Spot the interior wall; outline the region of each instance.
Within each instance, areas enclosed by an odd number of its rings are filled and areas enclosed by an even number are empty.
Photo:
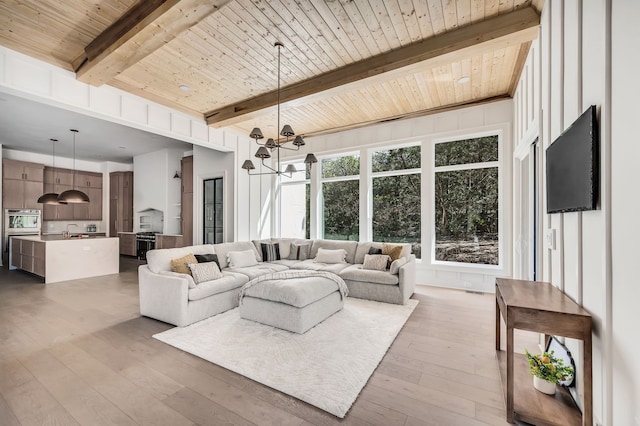
[[[363,155],[367,149],[377,147],[386,147],[403,143],[422,142],[422,207],[423,225],[422,232],[423,260],[419,260],[416,269],[417,283],[487,292],[493,292],[495,288],[495,278],[499,276],[511,276],[512,240],[512,226],[511,201],[513,140],[512,136],[513,104],[510,99],[406,120],[400,120],[352,130],[314,137],[305,138],[306,144],[299,152],[284,151],[281,155],[286,159],[303,159],[307,153],[313,152],[318,157],[335,154],[358,151]],[[464,138],[474,134],[489,131],[500,132],[502,145],[500,155],[502,179],[501,197],[502,215],[500,219],[500,232],[502,239],[501,268],[481,267],[471,265],[459,265],[433,264],[428,260],[432,238],[432,195],[431,186],[433,170],[432,165],[432,153],[434,141],[450,138]],[[312,238],[315,227],[312,219]]]
[[[640,349],[640,340],[638,336],[640,288],[638,284],[637,251],[636,243],[640,238],[640,228],[638,224],[638,213],[640,209],[640,198],[635,187],[638,177],[638,160],[640,156],[640,145],[638,141],[638,98],[640,94],[640,84],[637,73],[640,68],[640,57],[637,50],[640,45],[640,27],[638,21],[640,14],[640,3],[633,0],[616,0],[612,2],[611,18],[611,101],[611,237],[612,253],[611,322],[612,367],[611,424],[640,426],[640,365],[637,360]]]
[[[133,227],[134,232],[140,231],[140,211],[151,208],[162,211],[164,219],[161,231],[166,234],[180,234],[180,223],[175,214],[176,205],[180,202],[180,182],[173,178],[177,165],[183,155],[183,151],[174,149],[165,149],[133,157],[134,194],[133,199],[134,222]]]
[[[600,150],[600,197],[597,211],[543,215],[543,227],[539,242],[543,244],[545,232],[553,230],[556,236],[555,248],[543,248],[543,280],[552,282],[593,315],[593,411],[595,424],[610,425],[640,425],[640,368],[636,360],[640,347],[640,339],[636,339],[640,313],[637,308],[637,301],[640,297],[637,281],[635,238],[639,232],[636,213],[640,206],[638,197],[630,196],[630,182],[635,181],[632,170],[636,170],[640,150],[637,142],[637,98],[640,91],[636,70],[640,64],[637,53],[640,37],[637,19],[640,14],[640,4],[626,0],[595,0],[587,2],[576,0],[547,0],[542,11],[539,50],[532,61],[540,63],[540,78],[529,81],[521,80],[514,100],[516,115],[521,115],[532,96],[541,98],[540,108],[534,108],[542,145],[545,150],[589,105],[596,105],[599,124]],[[566,342],[581,370],[582,343],[568,338]],[[517,152],[530,142],[527,133],[516,129]],[[542,169],[541,200],[545,200],[544,167]],[[583,395],[582,383],[578,383],[578,399]]]
[[[234,170],[235,168],[235,153],[231,152],[227,153],[223,153],[218,151],[194,145],[193,154],[194,198],[193,220],[194,226],[194,243],[201,245],[204,239],[203,232],[204,227],[203,214],[204,197],[203,188],[203,181],[207,179],[222,177],[223,181],[224,213],[223,211],[224,229],[224,238],[226,242],[234,240],[235,216],[234,194],[235,182]]]

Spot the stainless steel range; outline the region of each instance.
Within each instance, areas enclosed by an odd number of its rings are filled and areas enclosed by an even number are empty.
[[[156,234],[159,232],[148,231],[146,232],[139,232],[136,234],[137,246],[137,258],[142,260],[146,260],[146,253],[150,250],[155,249],[156,241]]]

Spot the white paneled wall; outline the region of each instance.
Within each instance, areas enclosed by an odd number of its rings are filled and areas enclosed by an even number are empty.
[[[388,123],[326,135],[306,138],[307,144],[297,153],[284,152],[285,158],[292,159],[303,159],[307,153],[312,152],[318,156],[358,151],[363,158],[371,147],[388,147],[404,143],[422,142],[422,224],[422,252],[423,260],[417,264],[417,283],[489,292],[494,292],[496,276],[511,276],[512,243],[511,184],[511,160],[513,152],[512,127],[513,112],[511,99],[473,107],[422,117]],[[503,247],[501,267],[497,268],[485,268],[471,265],[463,266],[432,264],[429,259],[431,242],[433,238],[432,223],[432,151],[434,141],[449,138],[465,138],[474,134],[488,131],[500,132],[502,140],[501,161],[504,186],[501,190],[501,205],[505,206],[500,217],[500,223]]]
[[[639,64],[637,48],[640,43],[640,29],[637,19],[640,15],[639,2],[620,0],[596,0],[585,2],[578,0],[547,0],[541,19],[541,35],[528,60],[514,98],[514,114],[516,145],[515,164],[526,154],[529,144],[539,135],[543,152],[575,119],[591,105],[597,105],[600,145],[600,195],[597,211],[545,215],[544,155],[542,159],[540,197],[542,201],[542,228],[537,240],[542,243],[547,230],[556,230],[556,248],[542,248],[542,279],[551,282],[587,309],[593,315],[593,371],[594,423],[604,425],[640,425],[640,368],[636,358],[640,348],[637,327],[640,322],[640,312],[637,308],[640,292],[637,282],[636,242],[640,239],[637,214],[640,207],[634,184],[640,150],[637,140],[639,83],[636,75]],[[567,339],[566,343],[580,367],[583,348],[581,342]],[[578,381],[576,397],[581,398],[584,390]],[[518,205],[514,204],[514,214],[518,215]]]

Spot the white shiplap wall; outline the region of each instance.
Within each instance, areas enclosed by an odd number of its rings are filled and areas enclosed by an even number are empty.
[[[587,2],[576,0],[547,0],[541,19],[541,35],[537,51],[528,59],[525,69],[532,65],[535,75],[538,61],[540,69],[540,78],[529,79],[523,74],[514,99],[516,153],[525,153],[538,128],[543,151],[591,104],[598,107],[600,147],[600,198],[597,210],[577,213],[542,215],[542,229],[537,241],[542,242],[546,230],[556,230],[556,249],[542,249],[542,279],[551,282],[587,309],[593,316],[593,405],[594,425],[640,425],[640,370],[636,357],[640,349],[637,326],[640,322],[640,312],[637,308],[640,290],[637,284],[636,243],[640,239],[637,215],[640,206],[633,182],[637,180],[637,159],[640,155],[637,142],[638,100],[640,85],[636,76],[639,63],[637,48],[640,43],[640,30],[637,19],[640,14],[640,3],[626,0],[595,0]],[[580,342],[567,339],[567,345],[580,365],[583,348]],[[533,106],[534,117],[530,119],[525,111]],[[544,181],[540,189],[540,199],[545,200]],[[582,383],[578,383],[578,399],[583,395]],[[534,101],[539,96],[539,107]],[[544,180],[544,167],[540,171]]]
[[[511,184],[511,160],[513,152],[512,131],[513,112],[511,99],[422,117],[392,122],[333,134],[307,138],[305,147],[298,153],[283,152],[287,159],[302,158],[311,151],[317,156],[359,151],[362,159],[370,148],[391,146],[405,143],[422,142],[422,196],[423,204],[422,255],[424,260],[420,261],[417,267],[417,283],[490,292],[494,292],[496,276],[511,276],[512,243]],[[488,131],[500,132],[502,138],[501,163],[504,185],[501,189],[501,205],[504,206],[500,220],[503,249],[501,256],[503,261],[499,268],[484,268],[473,266],[436,265],[429,262],[432,234],[432,205],[432,150],[434,141],[450,138],[464,138],[474,134]],[[273,230],[277,228],[273,222]]]

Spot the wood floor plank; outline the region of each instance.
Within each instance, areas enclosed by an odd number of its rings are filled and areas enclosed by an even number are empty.
[[[51,351],[64,365],[75,373],[106,398],[119,408],[136,422],[140,424],[170,425],[192,425],[191,421],[158,400],[88,354],[72,344],[66,343],[55,347]]]
[[[23,364],[59,403],[81,424],[114,425],[135,425],[136,423],[113,404],[96,391],[47,351],[40,351],[23,360]]]
[[[12,409],[9,406],[4,398],[0,392],[0,424],[4,426],[18,426],[21,424],[15,416]]]
[[[315,407],[154,339],[152,335],[174,327],[139,315],[137,272],[140,260],[122,257],[120,274],[44,285],[37,277],[0,267],[0,424],[136,424],[175,425],[208,424],[326,426],[506,425],[494,349],[494,297],[443,288],[418,286],[413,297],[420,302],[345,418],[340,419]],[[516,333],[516,346],[521,349],[537,346],[537,334]]]
[[[188,388],[184,388],[174,394],[164,399],[164,403],[181,413],[195,423],[202,426],[209,425],[213,426],[224,425],[249,426],[255,425],[237,414],[227,409],[213,401]]]

